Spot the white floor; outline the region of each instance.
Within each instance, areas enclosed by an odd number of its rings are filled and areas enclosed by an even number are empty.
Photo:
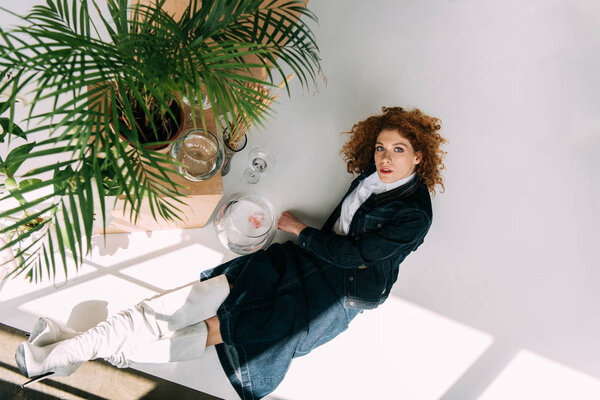
[[[600,399],[600,320],[596,317],[600,296],[599,248],[600,164],[596,149],[600,148],[600,82],[597,71],[600,64],[600,4],[595,0],[470,1],[466,0],[310,0],[309,5],[321,20],[315,28],[327,81],[316,94],[292,82],[292,100],[282,96],[266,128],[253,130],[246,150],[235,157],[231,173],[224,178],[226,195],[253,190],[269,198],[280,211],[290,209],[310,225],[319,227],[352,180],[337,153],[344,139],[339,133],[388,104],[417,108],[442,119],[443,133],[449,139],[446,178],[447,191],[434,198],[434,223],[422,247],[403,263],[392,297],[379,309],[362,314],[342,336],[293,363],[283,383],[271,397],[280,400],[326,399],[583,399]],[[200,271],[234,257],[217,240],[211,225],[200,229],[109,236],[106,248],[100,238],[84,269],[64,283],[33,286],[21,281],[9,281],[0,292],[0,322],[28,330],[38,315],[49,315],[82,329],[145,297],[198,278]],[[236,397],[221,375],[214,353],[201,362],[139,368],[226,399]],[[256,186],[241,180],[249,148],[262,145],[276,155],[277,162]],[[24,7],[36,2],[27,0],[13,6]],[[290,236],[279,234],[276,241],[287,240]]]

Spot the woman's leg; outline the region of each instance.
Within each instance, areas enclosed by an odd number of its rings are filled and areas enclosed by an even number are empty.
[[[143,301],[134,307],[121,312],[95,327],[73,338],[49,346],[39,347],[26,342],[19,346],[16,356],[20,371],[29,377],[50,372],[67,375],[73,372],[81,363],[91,359],[104,358],[121,368],[127,366],[132,362],[161,362],[181,361],[198,358],[202,355],[209,335],[208,326],[204,321],[215,315],[218,308],[228,295],[230,287],[226,277],[221,275],[205,281],[192,284]],[[211,321],[211,338],[215,338],[214,325],[216,318]]]
[[[147,339],[142,337],[140,341],[133,340],[129,346],[118,352],[113,356],[106,359],[118,367],[126,367],[132,362],[157,363],[185,361],[200,358],[204,351],[209,333],[207,325],[204,321],[216,315],[217,310],[229,293],[230,286],[225,275],[220,275],[205,281],[195,283],[143,301],[138,305],[152,329],[153,336]]]
[[[162,363],[187,361],[200,358],[204,352],[206,346],[216,345],[223,342],[220,332],[220,325],[216,315],[206,320],[186,327],[173,332],[168,336],[152,342],[146,345],[138,346],[131,350],[118,353],[105,359],[116,366],[122,368],[129,366],[131,362],[144,363]]]

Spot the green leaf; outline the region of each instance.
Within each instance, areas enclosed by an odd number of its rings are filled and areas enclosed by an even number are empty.
[[[50,194],[41,197],[21,205],[12,209],[6,210],[0,212],[0,218],[11,216],[23,211],[25,212],[30,209],[54,197],[54,194]],[[4,200],[11,197],[13,195],[8,195],[0,200]]]
[[[67,188],[71,179],[77,179],[77,175],[74,171],[70,165],[61,170],[56,169],[53,177],[54,183],[54,188],[55,193],[59,194],[63,194]]]
[[[72,250],[73,253],[76,259],[79,254],[79,263],[83,263],[83,244],[82,246],[83,239],[80,224],[80,220],[79,209],[81,209],[83,218],[86,219],[93,220],[93,213],[85,212],[86,208],[85,200],[83,197],[82,188],[79,183],[77,180],[77,193],[70,191],[68,198],[69,202],[69,210],[72,214],[72,221],[71,226],[74,231],[73,239],[73,247],[78,246],[78,252]],[[75,201],[76,194],[79,200],[78,202]],[[67,221],[67,216],[65,216],[65,221]]]
[[[36,212],[29,216],[18,220],[13,224],[0,229],[0,233],[12,232],[17,233],[23,231],[27,231],[41,224],[46,223],[47,219],[40,221],[40,218],[43,219],[56,207],[53,205]]]
[[[55,216],[54,222],[56,226],[56,230],[55,231],[57,243],[58,250],[62,260],[64,267],[67,263],[66,258],[65,245],[63,237],[63,235],[68,229],[67,227],[63,226],[59,223],[58,218],[59,217]]]
[[[21,165],[27,158],[32,149],[35,147],[35,142],[22,145],[15,148],[10,152],[6,158],[5,163],[6,176],[13,176]]]
[[[47,252],[46,254],[46,249],[44,247],[44,255],[45,259],[49,253],[50,263],[46,263],[48,271],[50,274],[50,269],[51,267],[53,271],[56,271],[56,260],[55,253],[53,236],[49,234],[48,241],[48,254]],[[56,225],[57,220],[55,217],[54,222]],[[55,231],[58,232],[58,230]]]
[[[31,186],[37,185],[42,183],[43,182],[41,179],[35,178],[29,178],[19,182],[19,189],[23,190]]]
[[[17,182],[11,177],[7,177],[4,182],[4,184],[6,188],[17,201],[21,204],[23,204],[27,202],[25,198],[21,195]]]
[[[27,139],[26,135],[22,129],[11,121],[9,118],[0,118],[0,125],[2,129],[2,132],[0,132],[0,142],[4,142],[5,135],[11,134],[15,135],[24,139]]]
[[[64,166],[70,165],[77,162],[77,160],[67,160],[69,161],[62,162],[33,169],[22,175],[24,177],[36,175],[38,175],[44,172],[50,171],[54,170],[59,169]]]
[[[62,233],[60,234],[67,237],[67,244],[68,248],[76,259],[78,258],[76,249],[75,238],[73,234],[73,223],[78,223],[78,221],[71,221],[69,217],[69,213],[63,201],[62,204],[62,214],[64,221],[64,225],[59,227],[57,231]],[[71,193],[69,193],[69,198],[71,198]]]

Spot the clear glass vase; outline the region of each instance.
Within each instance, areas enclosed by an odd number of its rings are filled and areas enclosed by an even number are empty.
[[[224,146],[212,132],[202,129],[192,129],[185,133],[183,138],[174,142],[171,151],[171,156],[180,163],[179,170],[183,177],[191,181],[203,181],[213,176],[221,170],[224,162]]]

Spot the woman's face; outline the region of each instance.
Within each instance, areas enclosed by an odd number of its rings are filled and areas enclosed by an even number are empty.
[[[398,130],[384,129],[378,134],[374,155],[375,163],[380,180],[385,183],[391,183],[401,179],[407,177],[413,173],[417,164],[421,161],[421,153],[415,152],[411,144]]]

